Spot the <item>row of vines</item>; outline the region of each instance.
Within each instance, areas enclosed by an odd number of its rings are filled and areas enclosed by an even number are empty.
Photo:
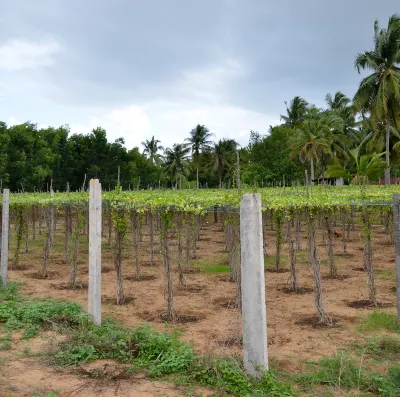
[[[115,272],[115,304],[125,304],[124,279],[125,263],[128,257],[134,258],[134,277],[138,280],[142,279],[143,253],[148,255],[145,265],[152,266],[162,264],[164,271],[165,295],[165,311],[162,317],[169,322],[175,320],[178,315],[174,308],[174,288],[186,288],[191,262],[197,255],[197,246],[203,225],[208,221],[218,223],[224,232],[226,249],[229,259],[229,273],[228,280],[236,284],[235,306],[241,308],[241,290],[239,216],[238,209],[225,207],[213,207],[214,216],[212,221],[207,210],[192,205],[184,207],[147,206],[136,209],[122,201],[115,200],[103,201],[102,230],[103,245],[110,249]],[[297,265],[297,254],[306,248],[313,273],[316,310],[319,324],[331,325],[334,321],[325,310],[318,247],[316,243],[317,232],[322,235],[328,258],[329,278],[341,278],[334,257],[339,254],[338,239],[340,240],[340,255],[347,255],[347,243],[356,224],[362,224],[364,247],[364,270],[368,275],[368,286],[369,304],[378,306],[373,259],[373,223],[378,222],[383,225],[389,238],[393,233],[392,210],[391,205],[360,205],[356,206],[330,205],[298,205],[281,208],[263,208],[263,229],[273,231],[275,235],[272,245],[264,233],[264,256],[275,256],[275,272],[288,271],[282,268],[281,258],[284,248],[288,251],[290,277],[289,290],[293,293],[301,293]],[[19,268],[21,252],[29,253],[29,244],[39,241],[43,244],[43,253],[40,268],[36,270],[40,278],[49,277],[48,265],[57,231],[64,236],[63,262],[70,267],[68,286],[74,289],[77,281],[80,246],[88,243],[88,209],[85,202],[71,202],[41,205],[12,202],[10,228],[13,244],[10,265],[13,269]],[[304,230],[307,234],[307,247],[303,247],[300,235]]]

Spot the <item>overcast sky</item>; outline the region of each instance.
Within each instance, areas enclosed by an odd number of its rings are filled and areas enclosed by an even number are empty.
[[[321,107],[324,103],[325,95],[339,90],[352,97],[360,79],[353,65],[356,53],[372,48],[373,21],[378,18],[382,26],[386,25],[389,16],[398,11],[398,0],[274,0],[6,0],[0,0],[0,120],[13,124],[31,121],[41,126],[69,124],[72,132],[87,133],[94,127],[101,126],[106,129],[110,140],[123,136],[129,149],[154,135],[166,146],[182,141],[196,124],[205,124],[218,137],[236,138],[243,145],[247,144],[250,129],[266,133],[270,125],[276,125],[285,110],[284,101],[299,95]]]

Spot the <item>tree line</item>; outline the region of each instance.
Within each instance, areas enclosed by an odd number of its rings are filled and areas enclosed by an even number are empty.
[[[266,135],[251,130],[249,144],[241,148],[236,140],[223,138],[214,143],[213,135],[205,125],[199,124],[189,131],[186,140],[166,149],[156,137],[143,141],[140,148],[126,149],[123,137],[109,143],[106,131],[99,126],[88,134],[70,134],[68,126],[41,128],[29,122],[11,127],[0,121],[0,182],[2,187],[8,187],[14,191],[54,190],[65,190],[67,183],[72,190],[84,189],[89,179],[95,177],[100,179],[105,189],[120,185],[125,189],[141,189],[163,187],[185,188],[192,187],[228,188],[236,186],[238,182],[259,186],[271,184],[304,180],[304,170],[309,168],[311,181],[321,178],[343,178],[351,183],[367,183],[384,177],[386,185],[391,183],[391,177],[397,177],[400,153],[400,16],[394,15],[389,18],[387,27],[381,28],[375,20],[372,49],[356,55],[354,65],[359,74],[365,69],[372,72],[362,79],[353,98],[349,98],[339,91],[332,95],[326,95],[324,108],[319,108],[299,96],[294,97],[286,106],[286,113],[281,116],[281,124],[270,128]]]

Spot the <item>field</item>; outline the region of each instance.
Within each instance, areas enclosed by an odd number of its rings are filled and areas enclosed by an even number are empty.
[[[400,337],[395,322],[395,279],[392,210],[389,204],[392,194],[400,192],[396,185],[389,189],[381,187],[351,188],[314,188],[308,200],[304,188],[262,189],[264,211],[265,268],[269,351],[272,369],[281,382],[293,385],[293,395],[323,396],[368,395],[398,396],[400,380],[396,378]],[[234,361],[241,357],[241,314],[238,305],[238,195],[233,192],[153,192],[104,193],[102,265],[102,316],[114,318],[124,326],[134,327],[143,322],[154,324],[158,331],[163,332],[167,319],[182,331],[181,341],[194,341],[194,351],[209,358],[224,357]],[[29,300],[50,298],[79,303],[87,309],[88,243],[84,193],[56,194],[52,201],[45,194],[12,196],[9,280],[21,282],[19,292]],[[136,372],[129,377],[115,376],[115,360],[95,360],[87,357],[72,368],[55,366],[48,357],[69,336],[50,328],[27,340],[21,331],[10,332],[6,325],[1,335],[0,391],[6,396],[96,396],[124,396],[247,395],[222,386],[206,387],[205,383],[162,376],[153,381],[144,375],[146,371]],[[315,279],[309,251],[310,209],[314,218],[318,264],[320,268],[324,310],[332,321],[328,324],[319,324],[315,304]],[[166,243],[172,270],[173,317],[168,319],[168,284],[165,280]],[[295,245],[297,287],[293,292],[293,263],[291,243]],[[369,240],[372,248],[372,264],[365,270],[365,251]],[[119,303],[115,288],[119,284],[116,269],[120,271],[124,293]],[[375,297],[371,297],[370,272],[374,274]],[[51,242],[45,267],[43,257],[51,233]],[[77,267],[76,277],[71,285],[71,268]],[[287,233],[291,221],[296,230],[292,236]],[[149,205],[157,209],[152,216],[148,211]],[[219,213],[207,211],[219,205]],[[118,233],[122,244],[118,250]],[[365,203],[369,211],[366,220]]]

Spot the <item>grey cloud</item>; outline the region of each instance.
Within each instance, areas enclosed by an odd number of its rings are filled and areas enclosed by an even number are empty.
[[[321,106],[326,93],[341,90],[351,97],[360,79],[353,67],[355,54],[371,47],[374,19],[378,18],[384,26],[389,16],[398,10],[398,2],[394,0],[379,2],[372,0],[301,1],[289,0],[205,0],[201,1],[169,0],[126,1],[122,0],[40,0],[29,2],[25,0],[13,0],[0,4],[0,41],[16,37],[32,39],[54,38],[64,46],[65,51],[57,56],[57,66],[47,70],[41,78],[58,88],[45,93],[58,104],[79,104],[86,106],[115,106],[129,102],[138,103],[155,97],[165,99],[176,94],[172,86],[187,71],[204,68],[229,58],[237,60],[244,65],[245,73],[230,82],[223,97],[228,104],[278,116],[284,111],[283,101],[299,95]]]

